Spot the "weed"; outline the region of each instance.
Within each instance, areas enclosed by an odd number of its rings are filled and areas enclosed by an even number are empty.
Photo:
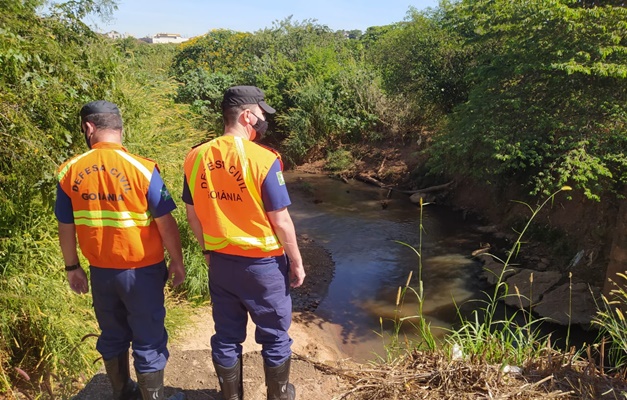
[[[417,347],[423,349],[436,350],[436,341],[431,329],[429,322],[424,318],[423,310],[424,300],[424,283],[422,279],[422,272],[423,268],[422,259],[422,245],[424,229],[423,220],[423,215],[424,207],[430,203],[424,203],[422,197],[419,202],[420,209],[419,216],[419,240],[418,249],[406,243],[399,241],[394,241],[397,243],[407,247],[414,251],[418,259],[417,272],[417,289],[410,285],[414,271],[411,270],[404,286],[399,286],[395,304],[395,312],[396,316],[393,321],[393,331],[389,342],[384,345],[388,361],[392,361],[398,354],[402,348],[399,338],[399,333],[401,328],[404,323],[410,323],[419,335],[421,340]],[[407,293],[410,292],[416,297],[418,306],[417,314],[403,317],[400,316],[400,311],[403,307]],[[405,339],[405,348],[411,347],[408,341]],[[380,318],[381,329],[383,326],[383,320]],[[383,328],[379,336],[384,337],[383,332]]]
[[[326,169],[336,172],[344,171],[348,169],[352,166],[354,161],[352,155],[350,151],[341,149],[328,151],[326,159]]]
[[[550,343],[550,336],[542,336],[539,328],[543,318],[533,318],[531,300],[533,296],[533,274],[530,275],[530,294],[521,294],[516,287],[514,293],[509,293],[509,289],[504,280],[505,273],[520,250],[524,236],[533,220],[541,209],[560,192],[570,190],[570,187],[564,187],[554,193],[535,209],[524,203],[531,210],[531,217],[518,233],[518,237],[507,254],[506,261],[491,255],[503,264],[492,294],[486,294],[488,300],[481,300],[485,305],[473,312],[471,318],[464,318],[458,310],[461,324],[459,328],[449,330],[449,334],[445,341],[445,351],[449,354],[456,354],[461,357],[469,357],[487,363],[497,363],[521,365],[542,353]],[[413,316],[396,318],[392,338],[386,348],[389,358],[400,349],[398,335],[402,324],[410,320],[422,338],[422,342],[416,347],[435,350],[437,346],[429,324],[425,319],[423,313],[424,296],[422,276],[422,244],[424,229],[422,222],[424,204],[421,199],[420,208],[419,244],[417,249],[403,242],[397,242],[412,249],[418,257],[418,288],[410,287],[411,273],[404,287],[399,287],[396,304],[398,311],[402,307],[407,291],[411,291],[418,300],[417,314]],[[520,310],[509,316],[497,318],[497,305],[508,296],[516,296],[520,304]],[[528,309],[524,306],[529,303]],[[567,336],[567,347],[569,341]]]
[[[620,273],[616,276],[624,281],[622,285],[612,281],[615,288],[611,290],[609,298],[605,296],[602,296],[603,303],[592,322],[600,328],[599,336],[603,339],[609,339],[609,363],[619,370],[624,370],[627,365],[627,323],[624,310],[627,304],[627,292],[624,285],[627,281],[627,275],[624,273]]]
[[[549,196],[546,200],[534,209],[526,203],[521,203],[528,207],[531,212],[531,216],[522,229],[518,233],[518,237],[507,254],[506,260],[502,260],[493,255],[491,256],[503,264],[492,294],[487,294],[487,300],[482,300],[485,306],[473,311],[471,319],[465,319],[460,315],[461,327],[455,330],[451,330],[450,335],[447,339],[451,346],[456,345],[461,346],[466,357],[478,358],[484,363],[497,363],[521,365],[539,355],[550,341],[550,337],[542,336],[539,330],[539,326],[544,319],[533,319],[531,299],[533,298],[531,290],[528,296],[520,293],[516,287],[516,294],[509,293],[509,288],[504,279],[505,274],[514,259],[520,251],[526,233],[533,220],[543,207],[560,192],[570,190],[570,187],[564,187]],[[509,296],[517,297],[521,307],[510,316],[506,316],[502,319],[497,319],[497,307],[500,301]],[[533,273],[529,277],[533,289]],[[528,310],[522,305],[530,302]]]

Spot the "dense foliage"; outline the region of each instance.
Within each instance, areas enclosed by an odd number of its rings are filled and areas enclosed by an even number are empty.
[[[621,194],[627,179],[627,8],[622,0],[474,0],[442,1],[438,9],[422,13],[410,8],[404,21],[360,31],[334,31],[311,20],[296,22],[289,18],[252,34],[218,29],[177,46],[151,46],[131,38],[112,42],[91,31],[81,20],[88,14],[112,15],[116,6],[113,0],[72,0],[50,8],[44,17],[38,10],[44,0],[0,0],[0,255],[0,393],[10,391],[14,382],[25,382],[26,375],[52,389],[49,382],[71,383],[78,371],[93,369],[94,350],[80,338],[97,330],[87,296],[72,296],[65,283],[51,204],[55,193],[54,171],[61,162],[85,148],[76,113],[84,102],[102,97],[119,103],[125,120],[125,145],[132,151],[157,159],[175,196],[180,198],[182,157],[190,145],[220,131],[220,101],[224,90],[234,84],[251,84],[263,88],[270,104],[279,110],[271,120],[270,141],[281,148],[286,160],[294,163],[324,157],[333,171],[349,170],[358,155],[353,147],[364,142],[402,147],[419,141],[434,173],[466,176],[502,187],[519,186],[531,193],[550,193],[567,183],[593,199]],[[201,301],[207,297],[205,265],[180,208],[174,213],[181,223],[188,274],[184,289],[189,299]]]
[[[503,187],[514,184],[525,186],[530,194],[548,193],[566,183],[584,191],[589,198],[599,199],[602,194],[617,193],[625,183],[627,170],[625,124],[627,120],[627,10],[622,2],[559,0],[546,1],[466,0],[442,3],[439,9],[422,13],[410,8],[406,20],[386,27],[371,27],[362,35],[334,32],[309,20],[298,24],[288,19],[253,34],[214,31],[186,46],[177,56],[173,74],[183,83],[178,100],[196,104],[217,123],[219,94],[229,84],[256,84],[265,89],[278,111],[274,132],[288,158],[298,161],[321,156],[322,149],[337,148],[363,141],[376,141],[382,138],[418,139],[430,127],[430,168],[439,174],[468,176]]]
[[[623,7],[578,7],[578,2],[561,0],[548,1],[461,1],[445,8],[449,24],[464,35],[465,47],[483,49],[476,52],[475,65],[469,71],[469,79],[473,82],[468,94],[468,101],[458,107],[450,117],[448,127],[437,140],[433,153],[436,167],[443,172],[468,172],[476,178],[504,185],[523,183],[532,193],[547,192],[564,184],[571,184],[585,191],[588,197],[598,199],[602,193],[622,188],[627,177],[627,136],[625,132],[627,120],[627,9]]]
[[[78,123],[78,111],[85,102],[97,99],[106,99],[116,102],[121,108],[125,124],[125,144],[130,151],[153,157],[164,148],[170,151],[181,148],[173,163],[161,162],[164,177],[176,196],[180,193],[180,164],[184,153],[197,138],[189,127],[190,116],[172,101],[177,84],[165,74],[175,48],[164,46],[152,47],[133,39],[113,43],[92,32],[80,19],[87,13],[108,13],[114,5],[107,1],[71,1],[49,9],[44,17],[36,11],[43,1],[0,1],[0,139],[0,317],[0,397],[13,397],[15,388],[32,388],[37,392],[46,392],[51,396],[66,396],[76,392],[77,377],[98,367],[94,336],[98,331],[89,296],[77,296],[70,291],[65,278],[52,207],[56,185],[54,175],[58,166],[69,157],[87,150]],[[182,228],[188,248],[193,235]],[[194,268],[193,260],[188,256],[188,265]],[[176,216],[179,220],[184,219],[179,209]]]
[[[39,2],[11,1],[7,5],[9,12],[3,12],[0,16],[0,25],[4,27],[0,32],[0,122],[2,129],[3,144],[0,148],[0,178],[3,184],[0,190],[0,203],[3,211],[0,216],[0,236],[4,237],[22,228],[29,215],[38,215],[38,210],[32,204],[40,192],[48,194],[46,201],[51,200],[54,166],[74,150],[80,141],[80,132],[76,127],[76,108],[87,99],[110,97],[115,88],[114,77],[117,66],[110,52],[97,50],[99,39],[69,13],[59,13],[49,18],[42,18],[36,15],[35,10]]]
[[[281,141],[288,160],[299,162],[314,154],[324,156],[323,149],[341,146],[346,143],[355,143],[363,139],[378,139],[385,132],[383,123],[388,116],[387,100],[380,90],[378,75],[361,60],[363,49],[359,42],[348,38],[343,32],[334,32],[311,21],[295,22],[288,18],[254,34],[246,34],[223,30],[215,30],[183,44],[175,59],[172,69],[174,76],[184,84],[179,90],[177,100],[189,103],[219,130],[222,91],[234,84],[256,85],[264,89],[269,103],[279,111],[274,122],[272,140]]]
[[[472,49],[463,45],[463,36],[444,20],[445,15],[442,11],[426,14],[411,10],[406,21],[395,25],[378,40],[373,50],[367,53],[373,63],[378,66],[382,76],[384,87],[387,93],[400,94],[411,105],[416,124],[431,124],[436,122],[446,114],[450,113],[455,107],[466,100],[468,91],[467,72],[473,60]]]

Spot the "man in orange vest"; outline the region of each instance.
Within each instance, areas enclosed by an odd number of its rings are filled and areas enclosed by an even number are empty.
[[[209,266],[209,284],[216,333],[211,339],[213,361],[224,398],[228,400],[239,400],[243,398],[242,373],[242,343],[245,339],[248,313],[256,326],[255,340],[262,346],[268,400],[294,400],[295,388],[289,381],[291,349],[292,340],[287,333],[291,323],[292,304],[289,289],[302,285],[305,274],[292,220],[287,209],[291,202],[283,179],[281,158],[275,151],[255,143],[267,130],[266,114],[272,114],[276,111],[265,102],[263,92],[255,86],[235,86],[225,92],[222,104],[225,127],[223,136],[193,148],[184,161],[185,177],[183,195],[190,226],[202,247]]]
[[[77,242],[90,267],[90,276],[94,309],[101,331],[96,348],[101,353],[116,400],[159,400],[164,399],[163,373],[169,354],[167,347],[168,336],[164,326],[164,286],[169,277],[175,287],[186,278],[177,223],[170,213],[176,206],[161,178],[157,164],[151,160],[131,154],[122,145],[122,120],[118,107],[110,102],[100,100],[86,104],[80,111],[82,131],[90,150],[65,162],[57,171],[58,183],[55,211],[58,221],[59,240],[71,289],[80,295],[89,291],[88,277],[80,264],[77,252]],[[128,351],[131,343],[138,385],[130,379]],[[164,245],[170,256],[169,270],[164,260]],[[183,399],[184,395],[179,393],[172,398]]]

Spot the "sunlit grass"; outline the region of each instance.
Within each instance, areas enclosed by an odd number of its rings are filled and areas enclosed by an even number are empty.
[[[609,348],[608,355],[610,364],[616,369],[623,371],[623,377],[627,372],[627,321],[625,317],[625,311],[627,308],[627,293],[626,289],[627,279],[627,270],[626,272],[617,274],[617,281],[613,281],[614,289],[611,290],[609,298],[605,296],[602,297],[602,303],[599,307],[597,314],[592,323],[599,327],[600,333],[600,339],[603,341],[607,340]]]
[[[485,293],[487,300],[475,300],[482,304],[472,312],[470,318],[463,317],[458,307],[459,327],[448,329],[446,338],[440,343],[436,341],[423,312],[424,296],[424,283],[422,279],[422,244],[424,228],[422,222],[423,207],[427,204],[420,203],[419,245],[417,249],[402,242],[397,242],[411,248],[416,254],[418,260],[417,273],[417,288],[410,286],[411,272],[405,285],[398,288],[396,303],[396,309],[400,310],[408,293],[416,297],[418,306],[415,315],[395,318],[392,337],[386,345],[387,359],[392,360],[403,349],[403,342],[399,337],[401,324],[411,322],[422,341],[418,344],[405,342],[405,351],[412,351],[416,349],[441,352],[455,358],[471,359],[483,363],[522,366],[540,356],[552,345],[550,335],[542,335],[540,328],[545,318],[535,318],[532,312],[533,304],[524,307],[533,297],[533,273],[529,277],[531,286],[530,293],[522,295],[516,287],[513,294],[504,279],[505,273],[520,251],[524,236],[532,221],[540,211],[544,207],[563,191],[569,191],[570,187],[564,187],[549,196],[545,201],[535,208],[523,203],[529,208],[531,215],[503,261],[495,255],[490,255],[500,261],[503,265],[492,293]],[[508,297],[517,297],[520,306],[518,310],[502,317],[497,310],[498,305]],[[570,344],[567,337],[566,348]]]
[[[56,222],[49,204],[32,204],[41,212],[30,212],[31,217],[21,221],[21,226],[13,227],[15,233],[11,240],[0,238],[0,358],[0,396],[17,397],[16,391],[28,392],[35,396],[68,397],[78,391],[101,365],[95,345],[99,330],[93,311],[90,294],[80,296],[72,293],[67,284],[56,229]],[[187,110],[187,106],[174,104],[172,97],[177,85],[171,80],[154,77],[162,73],[166,59],[154,54],[155,61],[146,60],[140,65],[148,70],[137,71],[131,63],[120,69],[116,87],[118,91],[109,100],[119,103],[125,124],[124,145],[133,153],[153,159],[159,164],[163,178],[178,206],[174,213],[180,227],[188,276],[183,286],[174,290],[166,287],[167,328],[172,337],[176,337],[178,330],[186,325],[188,312],[181,300],[187,298],[198,305],[208,298],[206,263],[187,225],[181,196],[183,179],[182,162],[189,149],[210,135],[194,128],[194,118]],[[82,258],[83,267],[87,270],[87,262]],[[147,75],[152,75],[153,79],[147,83]]]

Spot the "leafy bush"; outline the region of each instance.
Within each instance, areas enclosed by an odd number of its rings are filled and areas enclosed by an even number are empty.
[[[472,59],[471,48],[464,46],[462,36],[447,23],[442,13],[425,14],[411,8],[407,20],[393,25],[373,43],[367,55],[373,65],[380,71],[385,90],[392,95],[400,95],[413,106],[413,117],[408,122],[418,126],[427,123],[433,125],[445,114],[451,112],[454,107],[466,100],[468,89],[466,78],[466,72]]]
[[[257,85],[265,91],[268,103],[277,109],[277,116],[271,120],[270,139],[276,142],[283,141],[284,156],[290,161],[300,162],[311,155],[317,155],[322,147],[365,140],[378,140],[383,136],[384,122],[391,113],[384,108],[389,105],[380,88],[380,81],[374,72],[361,61],[363,48],[356,40],[347,39],[344,35],[310,21],[295,23],[289,18],[251,35],[238,34],[230,31],[213,31],[189,44],[184,45],[176,56],[172,70],[181,85],[176,101],[187,103],[217,131],[221,121],[219,104],[224,90],[229,86],[237,84]],[[241,58],[221,58],[221,53],[242,51]]]
[[[453,24],[466,34],[466,45],[482,49],[471,72],[472,85],[467,102],[459,106],[450,118],[446,131],[435,139],[432,153],[434,168],[438,171],[459,173],[503,185],[524,184],[532,194],[550,192],[553,187],[568,184],[583,190],[589,198],[598,200],[601,193],[614,190],[624,184],[627,167],[624,156],[627,145],[624,129],[627,124],[627,10],[623,7],[578,7],[578,2],[567,0],[511,2],[482,0],[457,2],[446,10]]]
[[[354,161],[351,152],[343,149],[336,150],[330,151],[327,154],[325,167],[330,170],[336,172],[340,172],[349,169],[352,165]]]

